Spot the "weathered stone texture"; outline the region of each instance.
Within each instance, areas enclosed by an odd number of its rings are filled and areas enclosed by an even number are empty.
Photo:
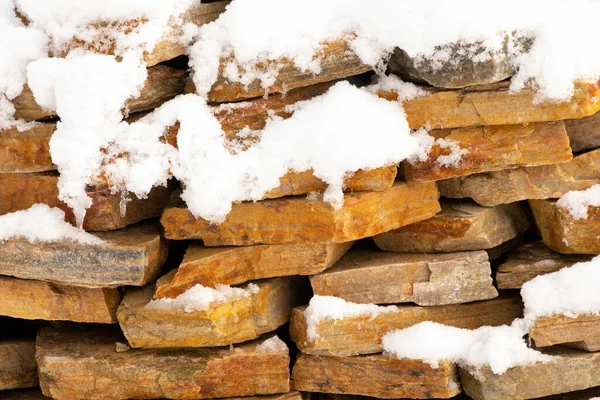
[[[32,387],[38,385],[38,380],[34,353],[35,349],[33,340],[0,340],[0,390],[24,388]]]
[[[55,128],[55,124],[37,124],[32,128],[23,132],[19,132],[16,127],[5,129],[0,131],[0,174],[7,173],[24,173],[50,171],[54,169],[49,152],[49,141]]]
[[[570,141],[570,145],[574,153],[593,149],[600,148],[600,113],[597,113],[591,116],[578,119],[564,120],[564,122]]]
[[[540,347],[544,347],[562,344],[593,352],[600,350],[600,316],[592,314],[585,314],[575,316],[555,315],[536,319],[534,326],[531,327],[529,332],[530,338],[534,340],[536,346]]]

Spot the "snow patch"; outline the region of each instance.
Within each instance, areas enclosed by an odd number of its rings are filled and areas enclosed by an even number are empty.
[[[561,197],[556,204],[560,207],[567,208],[571,216],[576,220],[588,218],[588,207],[600,207],[600,183],[599,185],[595,185],[585,190],[568,192]]]

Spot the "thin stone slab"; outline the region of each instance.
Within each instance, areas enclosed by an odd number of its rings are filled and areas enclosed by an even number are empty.
[[[460,368],[460,376],[463,388],[466,394],[476,400],[494,400],[527,399],[536,398],[586,389],[600,385],[600,375],[597,371],[600,367],[600,353],[588,353],[559,347],[553,351],[547,353],[559,356],[551,361],[510,368],[504,374],[498,375],[493,373],[489,367],[484,367],[475,372]]]
[[[35,346],[33,340],[0,340],[0,390],[16,389],[32,387],[38,385],[38,381],[36,365],[34,357]]]
[[[198,399],[275,394],[289,391],[289,355],[286,345],[274,336],[229,348],[196,349],[192,348],[117,351],[115,343],[123,340],[121,336],[113,332],[97,330],[85,332],[60,332],[44,328],[38,335],[36,345],[36,358],[40,374],[40,385],[44,394],[58,400],[96,399],[111,400],[137,398],[151,399],[156,398]]]
[[[471,198],[483,206],[494,206],[529,199],[559,198],[567,192],[575,190],[584,190],[596,184],[600,184],[600,149],[575,156],[570,162],[542,166],[524,167],[508,170],[489,172],[445,180],[437,182],[441,195],[448,198]]]
[[[102,244],[85,244],[68,241],[60,242],[45,242],[30,243],[24,239],[14,239],[0,242],[0,274],[13,276],[18,278],[39,280],[61,284],[94,288],[126,286],[142,286],[156,277],[167,257],[167,243],[161,235],[160,226],[154,221],[137,224],[117,231],[95,233],[94,235],[103,240]]]
[[[352,394],[394,399],[403,398],[450,398],[461,392],[457,368],[455,364],[445,361],[440,362],[438,368],[433,368],[428,364],[417,360],[399,359],[380,354],[376,355],[349,357],[329,357],[300,354],[292,370],[291,389],[309,392],[318,392]]]
[[[125,105],[127,112],[131,113],[148,110],[155,108],[179,94],[183,93],[187,79],[187,71],[175,69],[164,65],[158,65],[148,68],[148,74],[139,96],[135,99],[128,100]],[[14,117],[31,121],[56,117],[57,115],[55,110],[44,109],[37,104],[33,93],[26,83],[21,94],[12,100],[15,108],[15,112]]]
[[[496,275],[496,282],[499,289],[520,289],[523,284],[537,276],[558,271],[563,268],[572,266],[573,264],[590,260],[592,256],[580,255],[566,255],[555,252],[550,249],[541,241],[537,241],[524,244],[508,255],[507,259],[499,265]]]
[[[585,254],[596,255],[600,254],[600,207],[588,207],[588,218],[574,219],[569,212],[567,208],[557,206],[555,200],[530,200],[529,202],[537,225],[542,235],[544,243],[551,249],[560,253],[569,254]]]
[[[432,217],[439,211],[438,193],[434,183],[411,183],[397,182],[390,189],[379,192],[364,192],[345,194],[343,207],[336,209],[330,204],[319,200],[312,201],[306,197],[290,197],[237,204],[233,206],[225,221],[217,226],[201,218],[195,218],[180,199],[173,197],[172,201],[162,214],[161,221],[167,238],[178,240],[193,239],[202,239],[207,246],[307,243],[343,243],[370,236]]]
[[[347,40],[338,40],[323,44],[322,49],[312,58],[320,60],[320,72],[316,74],[311,71],[302,71],[297,68],[292,60],[285,58],[258,63],[255,68],[259,71],[270,71],[275,68],[278,72],[272,85],[267,88],[263,87],[260,79],[256,79],[249,83],[233,82],[227,79],[226,68],[229,74],[231,58],[225,58],[221,60],[218,77],[208,94],[209,101],[216,102],[230,102],[262,96],[273,93],[284,93],[289,90],[356,75],[370,71],[372,67],[363,63],[357,55],[350,49]]]
[[[329,319],[323,319],[313,326],[316,336],[315,340],[309,340],[307,335],[309,326],[304,314],[305,306],[293,309],[290,325],[290,332],[292,338],[302,352],[315,355],[342,356],[377,353],[382,351],[381,339],[386,333],[398,329],[403,329],[424,321],[431,321],[460,328],[473,329],[486,325],[497,326],[510,323],[516,318],[521,317],[523,307],[519,296],[513,295],[505,295],[495,299],[462,304],[425,307],[409,305],[403,305],[387,310],[383,310],[374,317],[370,314],[348,317],[335,320]]]
[[[402,102],[402,106],[406,114],[410,129],[426,128],[431,129],[442,129],[475,126],[524,124],[532,122],[554,121],[580,118],[592,115],[600,110],[600,88],[597,82],[575,82],[573,97],[566,102],[558,103],[550,100],[536,101],[536,92],[530,88],[525,88],[518,92],[514,93],[509,92],[510,81],[505,81],[487,85],[479,85],[457,90],[452,90],[422,87],[429,95],[416,98]],[[398,93],[393,91],[379,90],[377,95],[391,101],[398,101]]]
[[[577,119],[564,120],[566,130],[570,139],[570,145],[574,153],[593,149],[600,148],[600,113],[597,113],[591,116]]]
[[[521,166],[531,166],[562,163],[572,160],[572,152],[569,144],[569,140],[563,121],[517,125],[483,126],[429,131],[429,135],[436,139],[428,154],[428,160],[414,163],[407,162],[403,164],[405,175],[408,180],[423,181],[435,181],[489,171],[495,171],[515,168]],[[448,141],[454,146],[458,146],[462,154],[459,161],[455,163],[446,163],[446,159],[453,156],[453,150],[447,146]]]
[[[492,283],[490,263],[486,251],[463,252],[443,254],[404,254],[364,250],[348,252],[334,267],[319,274],[309,277],[314,295],[332,296],[339,297],[351,302],[383,304],[409,302],[424,306],[454,304],[495,298],[498,294]]]
[[[301,275],[312,275],[323,271],[335,264],[355,242],[339,243],[271,245],[265,245],[230,247],[206,247],[199,243],[195,242],[188,246],[184,257],[179,267],[157,280],[155,298],[176,297],[197,284],[210,287],[220,284],[225,285],[235,285],[254,280],[280,276]]]
[[[459,201],[443,200],[441,203],[442,211],[432,218],[375,236],[375,243],[381,250],[400,252],[449,252],[491,249],[514,238],[531,227],[525,203],[516,203],[498,206],[491,208],[483,207],[469,201]]]
[[[154,187],[145,199],[140,199],[133,194],[111,193],[111,189],[105,185],[87,187],[86,193],[93,203],[86,211],[83,227],[86,231],[107,231],[119,229],[143,220],[160,216],[162,210],[168,203],[171,190],[169,187]],[[50,172],[28,174],[14,173],[0,174],[0,215],[26,209],[37,203],[46,204],[50,207],[57,207],[65,211],[65,220],[75,225],[75,217],[71,209],[58,198],[58,174]]]
[[[23,319],[60,320],[93,323],[116,323],[116,311],[121,299],[118,290],[113,288],[103,288],[95,289],[63,285],[34,280],[27,280],[4,276],[0,276],[0,315]]]
[[[15,127],[5,129],[0,131],[0,174],[7,173],[20,173],[41,172],[55,169],[50,156],[49,145],[49,141],[55,129],[55,124],[37,124],[29,130],[21,132]]]
[[[302,303],[301,294],[302,285],[298,278],[282,277],[257,282],[258,291],[251,293],[248,297],[234,298],[209,304],[206,310],[188,310],[176,307],[164,309],[147,306],[154,294],[154,285],[142,289],[126,293],[117,313],[119,323],[131,347],[136,348],[193,347],[208,347],[228,345],[254,339],[264,333],[272,331],[289,321],[291,309]]]
[[[534,325],[530,328],[529,333],[530,338],[533,339],[537,347],[546,347],[561,344],[591,352],[600,351],[600,315],[588,314],[583,314],[575,316],[557,315],[537,318]]]

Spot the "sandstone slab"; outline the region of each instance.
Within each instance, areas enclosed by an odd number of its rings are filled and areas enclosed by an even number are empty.
[[[289,321],[291,309],[301,303],[301,283],[298,278],[284,277],[257,282],[255,290],[248,288],[249,294],[245,297],[232,296],[220,301],[214,301],[201,308],[195,309],[192,304],[181,307],[154,303],[150,304],[155,288],[151,285],[143,289],[126,293],[117,313],[119,323],[129,343],[133,348],[186,347],[207,347],[228,345],[254,339],[264,333],[272,331]]]
[[[265,245],[230,247],[216,247],[210,248],[194,242],[188,246],[185,256],[177,269],[160,278],[157,282],[155,296],[157,298],[178,296],[196,284],[212,287],[219,284],[228,285],[234,285],[253,280],[282,276],[299,275],[310,275],[318,273],[330,267],[342,257],[354,242],[341,243],[270,245]]]
[[[555,272],[565,267],[569,267],[578,262],[590,261],[591,256],[579,255],[567,255],[558,253],[551,250],[541,241],[537,241],[524,244],[511,253],[503,263],[499,265],[496,275],[496,281],[499,289],[520,289],[523,284],[539,275]]]
[[[521,203],[516,203],[489,208],[480,206],[469,201],[456,201],[446,200],[441,202],[442,211],[432,218],[375,236],[374,240],[378,247],[383,250],[399,252],[448,252],[491,249],[514,238],[531,227],[525,204]]]
[[[155,108],[163,103],[179,94],[183,93],[187,79],[187,71],[175,69],[164,65],[157,65],[148,69],[148,75],[138,98],[127,101],[125,105],[125,114],[148,110]],[[16,111],[13,117],[32,121],[56,117],[57,115],[55,110],[44,109],[37,104],[33,93],[27,84],[23,88],[23,92],[12,101]]]
[[[600,183],[600,149],[575,156],[572,161],[559,164],[529,167],[521,167],[516,169],[482,173],[464,177],[454,178],[437,182],[441,195],[450,198],[463,198],[468,197],[485,206],[494,206],[529,199],[559,198],[567,192],[574,190],[583,190]]]
[[[330,319],[322,319],[310,327],[304,313],[305,307],[293,309],[290,325],[290,332],[292,338],[302,352],[315,355],[342,356],[377,353],[382,351],[381,342],[382,336],[391,331],[406,328],[423,321],[431,321],[462,328],[473,329],[486,325],[497,326],[510,323],[522,315],[522,306],[519,296],[510,295],[484,301],[461,304],[425,307],[410,305],[403,305],[387,310],[382,310],[374,317],[370,314],[361,315],[334,320]],[[309,340],[308,333],[309,327],[317,336]]]
[[[60,332],[44,328],[38,335],[36,345],[36,358],[40,374],[40,385],[44,394],[55,399],[75,400],[80,399],[105,399],[109,400],[138,398],[206,398],[263,395],[289,392],[289,358],[287,346],[275,336],[243,344],[234,348],[192,349],[194,348],[116,351],[115,343],[122,340],[119,334],[104,331],[82,332]]]
[[[600,315],[588,314],[583,314],[575,316],[557,315],[538,318],[530,329],[529,334],[531,339],[533,339],[537,347],[545,347],[559,344],[566,345],[592,352],[600,351]]]
[[[55,169],[50,156],[49,147],[49,141],[55,129],[55,124],[38,124],[30,129],[22,132],[18,131],[16,127],[5,129],[0,132],[0,174],[7,173],[18,173],[41,172]]]
[[[498,375],[493,373],[488,366],[474,372],[460,368],[460,375],[463,388],[467,395],[476,400],[492,400],[529,399],[586,389],[600,385],[600,376],[597,372],[600,367],[600,353],[588,353],[562,348],[558,348],[547,353],[559,356],[551,361],[510,368],[504,374]]]
[[[90,288],[127,286],[142,286],[156,277],[165,262],[167,255],[167,243],[161,235],[160,226],[155,222],[144,222],[116,231],[95,233],[104,243],[94,245],[70,242],[31,243],[23,239],[8,240],[0,243],[0,274],[25,279],[31,279]]]
[[[438,130],[428,132],[436,141],[429,152],[427,161],[412,163],[407,162],[403,164],[406,178],[410,180],[423,181],[435,181],[489,171],[495,171],[515,168],[521,166],[533,166],[566,162],[572,160],[572,153],[569,143],[569,138],[562,121],[543,123],[534,123],[526,125],[509,125],[472,127]],[[456,163],[447,161],[454,156],[453,147],[459,148],[462,154]]]
[[[167,238],[179,240],[190,239],[202,239],[207,246],[304,243],[347,242],[370,236],[429,218],[439,211],[438,193],[434,183],[411,183],[397,182],[390,189],[380,192],[358,192],[344,195],[344,205],[337,210],[330,204],[319,200],[313,201],[307,198],[292,197],[236,204],[223,223],[217,226],[204,219],[194,217],[182,201],[174,197],[168,207],[164,210],[161,220]]]
[[[510,82],[505,81],[486,85],[479,85],[457,90],[440,89],[424,87],[429,95],[407,100],[402,103],[410,128],[415,129],[426,127],[430,129],[440,129],[475,126],[523,124],[533,122],[555,121],[580,118],[592,115],[600,110],[600,87],[597,82],[576,82],[573,96],[569,101],[558,103],[549,100],[541,101],[535,101],[536,92],[529,87],[515,93],[509,93]],[[393,91],[379,90],[378,95],[393,102],[398,100],[398,93]]]
[[[293,389],[308,392],[318,392],[352,394],[394,399],[401,398],[450,398],[461,392],[456,365],[445,361],[439,362],[439,368],[433,368],[428,364],[418,360],[399,359],[382,355],[373,355],[350,357],[331,357],[300,354],[292,370],[292,378],[291,385]]]
[[[310,277],[313,293],[317,295],[340,297],[347,301],[358,303],[373,303],[377,304],[411,302],[424,306],[464,303],[479,300],[486,300],[499,295],[493,285],[488,255],[485,251],[463,252],[443,254],[404,254],[363,250],[349,252],[332,268],[321,273]]]
[[[570,145],[574,153],[593,149],[600,148],[600,113],[597,113],[591,116],[577,119],[564,120],[565,127],[570,140]]]
[[[555,200],[530,200],[529,203],[533,212],[536,223],[542,235],[544,243],[551,249],[560,253],[569,254],[585,254],[596,255],[600,254],[600,207],[588,207],[588,218],[574,219],[569,212],[567,208],[557,206]]]
[[[34,357],[35,347],[33,340],[0,340],[0,390],[25,388],[37,386],[38,381],[36,365]]]
[[[118,290],[113,288],[103,288],[95,289],[63,285],[33,280],[27,280],[4,276],[0,276],[0,315],[23,319],[60,320],[93,323],[116,323],[116,311],[121,299]]]
[[[91,206],[87,209],[83,224],[83,228],[88,231],[101,231],[116,230],[146,219],[158,217],[168,202],[171,189],[167,187],[154,187],[145,199],[139,199],[133,194],[112,193],[107,184],[88,187],[87,193],[92,202]],[[67,221],[75,225],[75,216],[67,205],[58,199],[58,174],[50,172],[28,174],[14,173],[0,174],[0,215],[30,208],[33,204],[44,203],[51,207],[58,207],[65,211]]]

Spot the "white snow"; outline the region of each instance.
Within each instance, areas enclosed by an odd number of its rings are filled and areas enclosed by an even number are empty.
[[[527,327],[524,321],[517,319],[509,326],[505,325],[496,327],[486,326],[473,330],[452,327],[428,321],[417,324],[405,329],[394,331],[387,334],[381,339],[384,351],[401,358],[422,360],[437,369],[441,360],[450,361],[477,370],[487,365],[496,374],[501,374],[512,367],[549,361],[553,358],[528,347],[523,337],[527,332]]]
[[[372,93],[376,93],[381,90],[384,91],[390,91],[398,93],[398,101],[402,102],[412,100],[419,97],[429,96],[427,95],[431,94],[427,91],[412,83],[403,81],[398,77],[394,75],[383,75],[377,77],[374,83],[366,87],[366,90]]]
[[[285,351],[289,351],[287,346],[278,336],[274,336],[268,339],[267,339],[261,343],[256,347],[256,351],[260,353],[275,353]]]
[[[561,197],[557,202],[557,206],[567,208],[572,217],[577,220],[588,218],[588,207],[600,207],[600,184],[591,187],[585,190],[568,192]]]
[[[197,284],[175,298],[162,298],[152,300],[144,307],[151,310],[167,311],[172,310],[182,310],[187,313],[206,310],[213,306],[239,300],[248,297],[253,294],[258,293],[259,289],[257,285],[250,283],[245,288],[233,287],[226,285],[216,285],[215,288],[206,287],[200,284]]]
[[[65,216],[64,212],[57,208],[51,208],[47,205],[38,203],[33,205],[29,209],[6,214],[0,216],[0,242],[12,239],[25,239],[32,243],[41,242],[49,242],[70,241],[88,244],[100,244],[104,242],[97,237],[76,228],[64,220]]]
[[[450,150],[449,154],[445,155],[441,155],[437,157],[436,162],[439,166],[447,168],[458,168],[462,159],[462,156],[468,153],[468,149],[460,147],[460,145],[455,141],[451,139],[443,138],[439,138],[434,141],[441,148]]]
[[[307,324],[307,340],[312,341],[318,339],[318,335],[316,328],[319,323],[324,320],[336,320],[360,316],[368,316],[372,319],[381,313],[397,311],[397,306],[380,306],[373,304],[363,304],[348,302],[338,297],[315,295],[311,299],[304,313]]]

